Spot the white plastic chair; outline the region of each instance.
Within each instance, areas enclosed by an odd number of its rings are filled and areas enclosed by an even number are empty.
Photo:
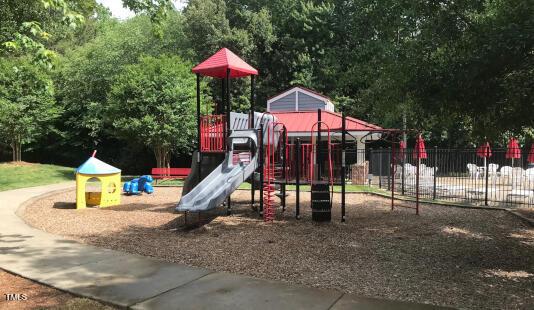
[[[502,166],[500,170],[500,175],[501,177],[510,178],[512,175],[512,167],[508,166]]]
[[[478,179],[479,175],[479,171],[477,166],[474,164],[469,163],[468,162],[467,167],[469,174],[469,176],[472,178]]]

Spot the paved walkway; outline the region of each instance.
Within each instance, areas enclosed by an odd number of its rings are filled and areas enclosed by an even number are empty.
[[[61,191],[74,186],[74,182],[0,192],[0,267],[21,276],[79,295],[116,305],[138,309],[337,309],[432,309],[432,306],[364,298],[331,290],[324,290],[294,286],[278,282],[258,279],[159,261],[145,257],[81,244],[30,227],[15,214],[20,205],[28,200],[55,191]]]

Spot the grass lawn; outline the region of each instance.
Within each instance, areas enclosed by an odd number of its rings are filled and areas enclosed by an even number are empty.
[[[35,186],[56,183],[67,181],[75,179],[74,168],[52,165],[25,163],[0,163],[0,191],[2,191],[19,188]]]
[[[389,191],[377,188],[373,186],[362,185],[358,185],[346,184],[346,192],[357,193],[367,193],[369,192],[386,194],[390,193]],[[155,186],[183,186],[183,180],[167,180],[158,182]],[[245,182],[240,185],[238,189],[251,189],[251,184]],[[301,185],[300,188],[301,191],[310,191],[310,185]],[[296,190],[296,185],[287,185],[286,189],[292,191]],[[334,188],[334,192],[341,192],[341,186],[336,185]]]

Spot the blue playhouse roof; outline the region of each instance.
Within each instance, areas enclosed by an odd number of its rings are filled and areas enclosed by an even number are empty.
[[[76,173],[87,174],[101,175],[106,174],[120,173],[121,170],[106,163],[94,157],[90,157],[88,160],[76,169]]]

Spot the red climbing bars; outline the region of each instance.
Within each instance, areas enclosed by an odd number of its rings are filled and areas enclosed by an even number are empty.
[[[200,131],[201,137],[201,149],[200,147],[201,152],[225,152],[225,115],[205,115],[201,117]]]
[[[275,173],[275,166],[274,159],[275,161],[274,128],[274,124],[270,123],[267,126],[267,143],[265,147],[264,175],[263,194],[263,217],[265,222],[272,222],[274,219],[274,197],[275,187],[274,183]]]

